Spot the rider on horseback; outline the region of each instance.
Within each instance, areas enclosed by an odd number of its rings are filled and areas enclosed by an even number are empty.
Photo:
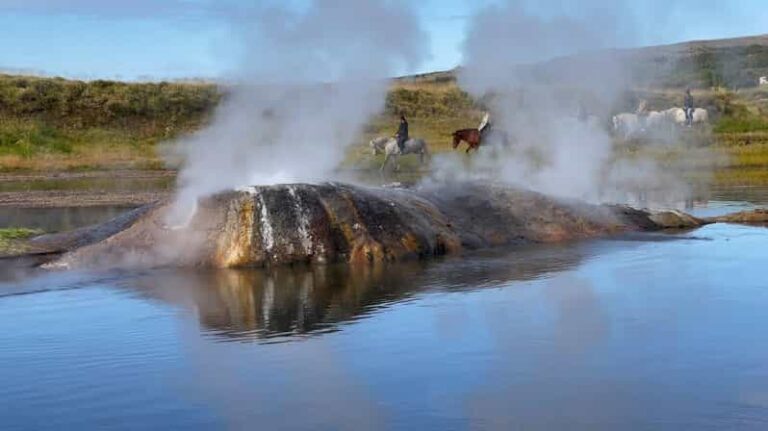
[[[687,88],[685,93],[684,100],[684,108],[686,121],[686,125],[691,128],[693,121],[694,103],[690,88]]]
[[[404,152],[405,143],[409,138],[408,122],[407,121],[404,114],[400,114],[400,122],[397,133],[395,135],[400,153]]]

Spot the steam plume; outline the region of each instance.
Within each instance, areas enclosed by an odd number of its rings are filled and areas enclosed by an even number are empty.
[[[338,0],[315,0],[304,10],[275,6],[264,6],[251,9],[236,9],[230,18],[241,46],[243,62],[232,93],[218,109],[210,126],[179,144],[185,153],[186,163],[181,173],[177,217],[188,214],[197,198],[221,190],[251,185],[328,179],[344,156],[345,147],[358,135],[368,118],[383,107],[388,78],[401,69],[418,66],[427,48],[426,34],[420,30],[417,19],[404,2],[377,0],[350,1]]]
[[[617,160],[610,131],[610,119],[626,90],[631,87],[630,73],[622,59],[605,48],[631,44],[636,36],[626,5],[619,1],[610,8],[597,8],[595,2],[586,2],[579,11],[560,15],[538,16],[518,2],[509,1],[501,6],[492,6],[480,11],[470,22],[464,46],[464,66],[459,77],[459,84],[475,97],[484,100],[492,112],[495,130],[506,132],[511,142],[510,148],[487,148],[472,159],[470,169],[465,169],[454,157],[438,160],[437,178],[458,170],[469,177],[500,180],[553,195],[596,201],[614,201],[636,203],[637,199],[649,199],[660,205],[687,199],[689,188],[676,172],[663,168],[652,160]],[[581,109],[586,109],[591,116],[579,118]]]

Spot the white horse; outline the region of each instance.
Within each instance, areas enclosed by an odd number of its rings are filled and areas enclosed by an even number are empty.
[[[685,111],[681,108],[677,107],[673,107],[662,112],[667,116],[668,120],[677,125],[684,125],[686,122],[686,118]]]
[[[385,153],[385,159],[380,169],[384,171],[390,160],[402,155],[413,154],[418,154],[420,163],[423,165],[429,155],[427,144],[423,139],[417,138],[411,138],[404,143],[404,147],[401,154],[396,139],[385,137],[378,137],[371,140],[369,144],[374,155]]]
[[[671,122],[677,125],[686,125],[687,120],[684,109],[678,107],[674,107],[664,111]],[[692,124],[703,124],[708,123],[708,111],[703,108],[695,108],[692,114]]]
[[[626,139],[630,138],[638,133],[642,132],[642,126],[639,118],[637,114],[629,113],[620,113],[612,117],[613,127],[614,131],[621,134]]]
[[[650,111],[645,118],[645,129],[656,130],[660,129],[666,125],[668,121],[667,115],[663,112],[655,111]]]
[[[695,108],[692,114],[692,120],[693,124],[700,124],[698,123],[704,124],[708,122],[708,112],[706,109],[702,108]]]

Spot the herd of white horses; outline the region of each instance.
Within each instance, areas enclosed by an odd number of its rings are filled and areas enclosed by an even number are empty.
[[[647,133],[652,133],[658,131],[667,131],[672,127],[679,127],[686,126],[688,122],[686,116],[685,110],[678,107],[674,107],[663,111],[650,111],[643,115],[634,113],[621,113],[613,116],[612,121],[613,129],[616,134],[626,139],[637,137]],[[707,109],[697,108],[692,111],[692,117],[691,126],[696,125],[704,124],[709,121]]]
[[[685,110],[677,107],[661,111],[650,111],[644,114],[630,113],[620,113],[612,116],[612,126],[615,134],[625,139],[636,138],[648,133],[669,131],[673,127],[684,127],[688,125]],[[380,170],[384,171],[391,162],[396,161],[398,156],[413,154],[419,156],[419,161],[423,165],[430,155],[427,144],[422,138],[412,138],[406,141],[401,152],[394,137],[376,137],[369,142],[373,155],[385,154],[385,158]],[[707,109],[697,108],[692,111],[692,120],[690,126],[705,124],[709,121]],[[586,121],[597,125],[601,121],[596,117],[590,116]]]

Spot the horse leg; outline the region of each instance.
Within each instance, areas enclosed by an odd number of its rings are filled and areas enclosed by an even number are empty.
[[[387,155],[386,153],[385,159],[380,169],[381,172],[384,172],[386,167],[387,166],[391,156],[392,155],[388,153]]]

